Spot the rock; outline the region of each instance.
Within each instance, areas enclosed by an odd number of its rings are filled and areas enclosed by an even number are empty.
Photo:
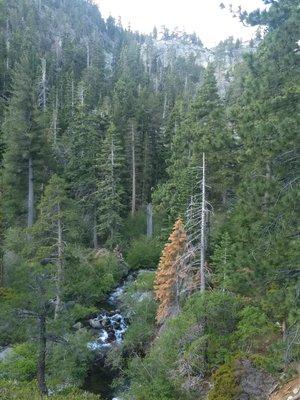
[[[98,319],[99,318],[93,318],[95,319],[90,319],[89,322],[90,326],[95,329],[100,329],[102,328],[102,324],[101,323]]]
[[[82,329],[83,326],[81,322],[78,322],[73,325],[73,329],[78,330]]]
[[[235,367],[237,380],[241,390],[238,400],[268,400],[268,395],[274,386],[275,380],[271,375],[264,371],[257,368],[250,360],[244,359],[236,360]]]
[[[14,350],[10,347],[7,347],[1,350],[0,351],[0,361],[4,361],[5,359],[13,354],[14,354]]]
[[[111,343],[115,341],[116,340],[116,336],[114,331],[110,331],[109,333],[108,331],[108,337],[107,339],[108,343]]]

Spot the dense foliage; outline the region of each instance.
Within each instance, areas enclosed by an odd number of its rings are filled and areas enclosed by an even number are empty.
[[[156,28],[151,35],[143,35],[125,28],[111,17],[104,21],[97,7],[87,0],[0,0],[0,156],[1,176],[0,199],[0,346],[4,348],[0,360],[0,397],[30,399],[53,393],[53,399],[97,399],[94,395],[79,391],[95,358],[87,346],[92,333],[81,324],[96,312],[100,303],[131,268],[137,279],[128,286],[122,300],[129,326],[122,345],[112,347],[106,360],[118,377],[116,384],[128,399],[145,400],[240,399],[245,370],[263,377],[262,381],[290,377],[299,359],[299,268],[299,140],[299,8],[296,0],[265,0],[266,11],[247,13],[239,8],[238,14],[244,23],[264,26],[265,34],[260,31],[248,46],[229,38],[209,52],[196,36],[163,30],[160,40]],[[201,196],[200,183],[203,152],[206,158],[207,207],[204,211],[206,291],[199,294],[198,259],[189,260],[189,252],[197,247],[188,221],[199,222],[197,203]],[[175,228],[164,250],[156,277],[154,270],[176,220]],[[259,395],[246,393],[255,399],[264,398],[264,387]],[[187,278],[187,263],[193,273]]]

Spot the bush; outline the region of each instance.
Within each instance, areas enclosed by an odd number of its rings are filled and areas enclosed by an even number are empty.
[[[156,239],[149,239],[144,236],[134,241],[128,251],[126,255],[126,261],[132,270],[136,270],[144,268],[147,269],[155,268],[158,264],[160,256],[162,249],[162,244]]]
[[[0,364],[0,378],[5,379],[22,381],[30,381],[35,378],[37,370],[37,349],[35,344],[33,343],[26,342],[13,347],[11,352]]]
[[[143,354],[148,346],[155,329],[155,320],[157,305],[153,295],[153,286],[155,274],[154,271],[141,271],[138,275],[135,281],[128,286],[125,293],[122,298],[122,301],[125,312],[129,319],[130,323],[124,339],[124,348],[126,351],[133,352],[135,351]]]
[[[136,302],[136,304],[129,319],[130,320],[130,324],[125,336],[124,343],[124,350],[131,352],[137,352],[142,354],[144,353],[155,330],[155,320],[157,305],[153,298],[144,298],[143,300]]]
[[[24,383],[19,383],[15,381],[10,381],[0,380],[0,398],[4,400],[40,400],[41,396],[37,389],[37,385],[36,382]],[[73,388],[69,388],[58,394],[50,396],[52,400],[101,400],[100,396],[89,393]]]
[[[153,291],[154,285],[155,275],[155,271],[140,271],[135,281],[127,288],[126,293],[134,294],[134,293],[138,292]]]
[[[70,249],[68,256],[67,265],[65,269],[65,300],[77,302],[85,306],[91,306],[96,304],[104,298],[117,284],[123,275],[127,272],[124,267],[120,265],[116,257],[112,254],[107,254],[97,257],[87,253],[84,249],[79,248],[77,249]]]
[[[65,384],[74,387],[81,387],[83,383],[90,365],[95,355],[87,348],[87,343],[92,340],[92,333],[84,329],[80,329],[74,334],[66,336],[68,343],[49,343],[49,354],[47,361],[48,386],[55,389]]]
[[[240,390],[236,379],[233,365],[231,364],[226,364],[221,366],[213,375],[213,389],[209,393],[208,400],[235,400],[239,394]]]
[[[235,347],[235,330],[237,326],[239,311],[242,305],[238,297],[225,292],[209,292],[204,294],[197,293],[188,300],[181,313],[176,317],[168,320],[159,336],[154,342],[149,352],[144,358],[136,359],[129,363],[128,374],[132,384],[129,394],[138,400],[171,399],[179,398],[183,400],[199,398],[199,393],[195,393],[195,398],[189,388],[196,383],[200,386],[204,383],[203,377],[214,367],[228,362]],[[139,329],[134,332],[134,340],[139,337]],[[235,397],[224,397],[223,400],[229,399],[233,400]],[[229,384],[233,383],[230,377]]]
[[[270,343],[268,343],[268,339],[273,337],[276,332],[276,326],[270,322],[267,316],[259,307],[251,306],[246,306],[239,314],[240,320],[238,324],[237,329],[236,335],[242,349],[248,351],[254,352],[266,349]]]

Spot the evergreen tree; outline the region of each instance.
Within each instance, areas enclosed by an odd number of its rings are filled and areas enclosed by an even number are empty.
[[[97,188],[98,210],[98,231],[102,241],[107,243],[110,246],[116,245],[118,240],[122,223],[123,202],[124,190],[121,178],[124,166],[124,158],[123,149],[116,128],[112,122],[106,133],[103,143],[100,155],[97,161],[97,166],[99,173],[99,178]]]
[[[98,203],[97,192],[98,178],[99,180],[97,161],[99,157],[107,125],[107,117],[101,112],[88,112],[85,106],[78,105],[73,120],[68,129],[68,162],[66,168],[66,175],[70,183],[71,190],[75,198],[81,206],[83,214],[87,218],[90,229],[89,237],[93,239],[93,246],[97,249],[97,213]]]
[[[28,227],[32,226],[34,221],[35,207],[35,197],[39,192],[39,188],[38,184],[43,182],[45,178],[45,172],[46,158],[45,153],[47,146],[44,133],[38,123],[37,117],[38,113],[36,102],[33,66],[28,56],[24,56],[20,64],[14,72],[12,95],[7,111],[5,120],[3,125],[5,149],[3,165],[4,169],[3,174],[3,178],[5,189],[4,204],[6,219],[10,225],[15,225],[18,223],[24,226],[26,216]]]
[[[75,209],[71,202],[67,196],[67,190],[65,181],[57,175],[53,175],[45,189],[45,192],[41,200],[39,207],[39,217],[33,229],[34,236],[37,246],[37,251],[35,256],[43,263],[53,263],[56,267],[56,293],[55,316],[57,317],[61,307],[63,292],[63,285],[65,261],[65,249],[68,242],[76,233],[76,225]]]

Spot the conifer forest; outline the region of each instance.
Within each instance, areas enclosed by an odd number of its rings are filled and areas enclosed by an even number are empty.
[[[103,18],[100,8],[90,0],[0,0],[0,399],[7,400],[150,400],[300,400],[300,242],[300,156],[300,0],[263,0],[264,8],[250,11],[231,7],[232,17],[258,30],[249,42],[228,37],[212,48],[207,48],[197,35],[155,26],[151,34],[138,33],[113,17]]]

